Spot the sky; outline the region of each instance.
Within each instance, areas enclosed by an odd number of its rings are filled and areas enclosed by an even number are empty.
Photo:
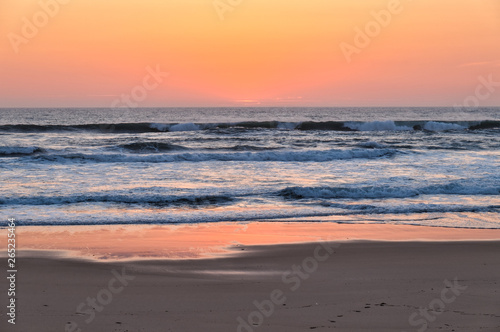
[[[359,106],[452,106],[457,105],[500,106],[500,0],[198,0],[0,0],[0,107],[188,107],[281,106],[286,107],[321,106],[336,107]]]

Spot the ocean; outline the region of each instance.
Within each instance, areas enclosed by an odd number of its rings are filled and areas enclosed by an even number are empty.
[[[16,218],[18,225],[171,224],[187,223],[272,221],[399,224],[461,228],[500,228],[500,108],[461,109],[451,108],[149,108],[139,109],[0,109],[0,208],[4,216],[0,224],[5,227],[8,217]]]

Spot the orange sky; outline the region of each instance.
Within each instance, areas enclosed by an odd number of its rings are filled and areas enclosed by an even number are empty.
[[[0,107],[109,107],[114,100],[140,86],[148,73],[146,67],[159,68],[170,75],[137,103],[140,107],[169,106],[448,106],[462,103],[469,96],[474,96],[480,77],[492,77],[495,82],[500,82],[500,0],[401,0],[397,13],[390,14],[390,23],[369,37],[370,44],[353,53],[348,63],[340,46],[348,44],[355,47],[355,28],[376,24],[371,13],[386,10],[393,0],[214,0],[218,5],[232,10],[218,13],[212,0],[59,0],[58,8],[53,7],[56,0],[40,0],[52,5],[53,16],[45,14],[38,0],[0,0],[0,102]],[[480,102],[480,106],[500,106],[500,84],[499,84]],[[25,27],[34,21],[39,25],[34,33]]]

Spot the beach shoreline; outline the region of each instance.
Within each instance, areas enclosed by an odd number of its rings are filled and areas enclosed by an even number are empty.
[[[110,258],[93,259],[80,254],[69,255],[56,249],[19,250],[17,281],[17,322],[15,326],[7,324],[7,316],[1,313],[1,331],[178,331],[328,331],[415,331],[425,327],[429,331],[498,331],[500,325],[499,304],[500,286],[498,282],[500,243],[495,230],[433,230],[420,230],[436,240],[415,240],[419,237],[418,229],[400,230],[397,237],[392,227],[379,226],[378,236],[373,225],[357,225],[358,235],[362,229],[373,234],[371,241],[355,239],[346,240],[336,233],[338,240],[307,239],[322,227],[304,232],[309,225],[295,231],[303,234],[304,242],[297,239],[283,243],[246,244],[242,243],[208,255],[180,259],[179,255],[143,258],[136,255],[118,260]],[[36,232],[55,235],[64,230],[73,241],[67,230],[20,229],[18,239],[22,249]],[[115,243],[129,242],[128,232],[119,227],[114,230],[101,231]],[[285,225],[248,225],[246,242],[252,242],[252,232],[261,232],[263,226],[274,232]],[[345,236],[354,225],[322,225],[324,238],[330,226]],[[190,233],[192,241],[199,238],[191,228],[177,227],[175,234],[184,242],[183,233]],[[160,237],[168,233],[160,227],[151,226],[150,231]],[[236,224],[218,226],[219,232],[233,230]],[[469,240],[445,240],[445,232],[448,238],[468,236]],[[217,237],[201,245],[222,244]],[[199,236],[206,231],[214,232],[215,228],[201,227]],[[152,236],[148,238],[152,248],[157,248]],[[93,236],[92,227],[84,227]],[[375,240],[376,236],[392,238]],[[102,250],[107,250],[101,237]],[[287,235],[293,238],[291,229]],[[73,237],[79,232],[72,230]]]
[[[356,241],[382,241],[387,242],[410,241],[444,242],[455,241],[500,241],[500,229],[483,229],[449,228],[385,224],[347,224],[324,222],[253,222],[247,223],[211,223],[164,225],[93,225],[71,226],[16,226],[18,251],[53,251],[69,257],[108,261],[120,261],[148,259],[195,259],[215,257],[222,257],[236,253],[244,246],[277,245],[323,241],[349,242]],[[0,236],[5,239],[7,230],[0,228]]]

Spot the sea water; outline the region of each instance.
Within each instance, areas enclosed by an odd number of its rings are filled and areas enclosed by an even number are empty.
[[[7,224],[7,217],[15,217],[20,225],[162,224],[185,223],[272,221],[405,224],[463,228],[500,228],[500,108],[463,109],[451,108],[159,108],[149,109],[0,109],[0,208],[4,217],[0,224]]]

